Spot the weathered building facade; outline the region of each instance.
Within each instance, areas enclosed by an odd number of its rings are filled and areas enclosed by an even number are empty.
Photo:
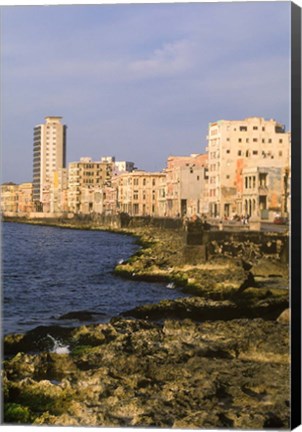
[[[243,187],[242,200],[244,212],[247,215],[258,220],[267,221],[273,221],[275,217],[287,213],[287,194],[284,185],[286,181],[286,172],[284,168],[268,167],[255,167],[251,168],[243,168]]]
[[[4,214],[8,212],[17,212],[18,210],[18,185],[15,184],[11,182],[7,183],[5,183],[1,185],[1,212]]]
[[[67,168],[63,168],[58,170],[53,173],[51,177],[50,196],[50,213],[66,213],[69,211],[68,204],[68,172]]]
[[[207,154],[193,154],[190,156],[170,156],[167,161],[167,165],[165,172],[167,177],[166,181],[167,185],[166,202],[166,215],[170,217],[183,217],[184,215],[191,216],[194,214],[208,213],[207,194],[207,179],[208,175],[207,160]]]
[[[143,216],[147,215],[154,216],[163,216],[165,212],[165,205],[164,201],[166,184],[165,183],[166,176],[165,173],[156,172],[134,171],[130,173],[124,173],[114,177],[112,185],[117,189],[117,211],[127,213],[133,216]]]
[[[228,217],[245,210],[242,207],[242,198],[241,194],[242,186],[242,170],[245,168],[263,166],[264,163],[267,166],[279,168],[289,168],[290,133],[286,132],[284,126],[274,120],[268,120],[258,117],[251,117],[243,120],[229,121],[223,120],[209,124],[208,142],[209,170],[209,211],[211,216]]]
[[[90,157],[85,157],[76,162],[69,163],[68,176],[68,207],[70,212],[88,214],[94,212],[94,193],[100,191],[105,186],[111,186],[112,173],[114,162],[106,160],[94,162]]]
[[[23,183],[19,185],[18,186],[18,192],[17,190],[18,198],[18,212],[21,213],[29,213],[33,211],[34,210],[33,205],[33,184],[30,182],[26,182],[28,183]]]

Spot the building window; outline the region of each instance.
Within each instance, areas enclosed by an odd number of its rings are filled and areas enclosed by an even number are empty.
[[[259,179],[260,187],[266,187],[267,185],[267,173],[260,173],[259,175]]]
[[[247,127],[245,126],[240,126],[239,130],[242,131],[247,131]]]
[[[265,143],[265,139],[262,139],[262,143]]]
[[[227,149],[226,152],[228,154],[230,154],[230,149]]]
[[[279,143],[282,143],[284,141],[281,139],[279,139]]]
[[[226,179],[230,179],[230,175],[226,175]]]
[[[241,137],[240,139],[239,137],[238,142],[240,142],[241,144],[242,140]]]
[[[258,151],[254,150],[253,151],[253,155],[258,155]]]
[[[197,177],[197,181],[199,181],[200,177],[198,175]]]
[[[283,154],[282,151],[279,151],[279,157],[282,157]]]
[[[249,141],[249,138],[246,138],[246,143],[250,142]]]
[[[240,149],[238,152],[238,156],[241,156],[242,155],[242,151]]]
[[[268,139],[268,143],[272,143],[272,139]]]
[[[257,138],[253,138],[253,142],[257,142],[258,141]]]
[[[262,131],[265,131],[265,127],[262,127]]]
[[[253,130],[258,130],[258,127],[257,126],[253,126]]]

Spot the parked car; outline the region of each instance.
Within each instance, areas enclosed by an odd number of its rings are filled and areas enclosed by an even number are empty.
[[[275,217],[274,222],[273,220],[274,224],[283,225],[287,225],[288,223],[288,218],[282,217]]]

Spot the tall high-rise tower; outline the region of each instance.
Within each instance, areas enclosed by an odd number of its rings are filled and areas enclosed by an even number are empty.
[[[45,124],[37,125],[34,129],[33,163],[33,200],[36,206],[36,209],[40,209],[44,201],[44,196],[49,188],[52,174],[53,172],[66,167],[66,134],[67,126],[60,123],[62,118],[63,117],[55,116],[45,117]]]

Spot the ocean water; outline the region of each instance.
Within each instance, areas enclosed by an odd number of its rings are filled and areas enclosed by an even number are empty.
[[[178,290],[168,288],[165,284],[126,280],[112,274],[116,264],[132,255],[138,248],[134,238],[119,234],[97,231],[86,231],[13,223],[2,223],[2,332],[5,334],[18,332],[23,333],[36,327],[52,325],[69,326],[87,324],[91,322],[106,322],[120,313],[146,303],[155,303],[163,299],[171,299],[183,296]]]

